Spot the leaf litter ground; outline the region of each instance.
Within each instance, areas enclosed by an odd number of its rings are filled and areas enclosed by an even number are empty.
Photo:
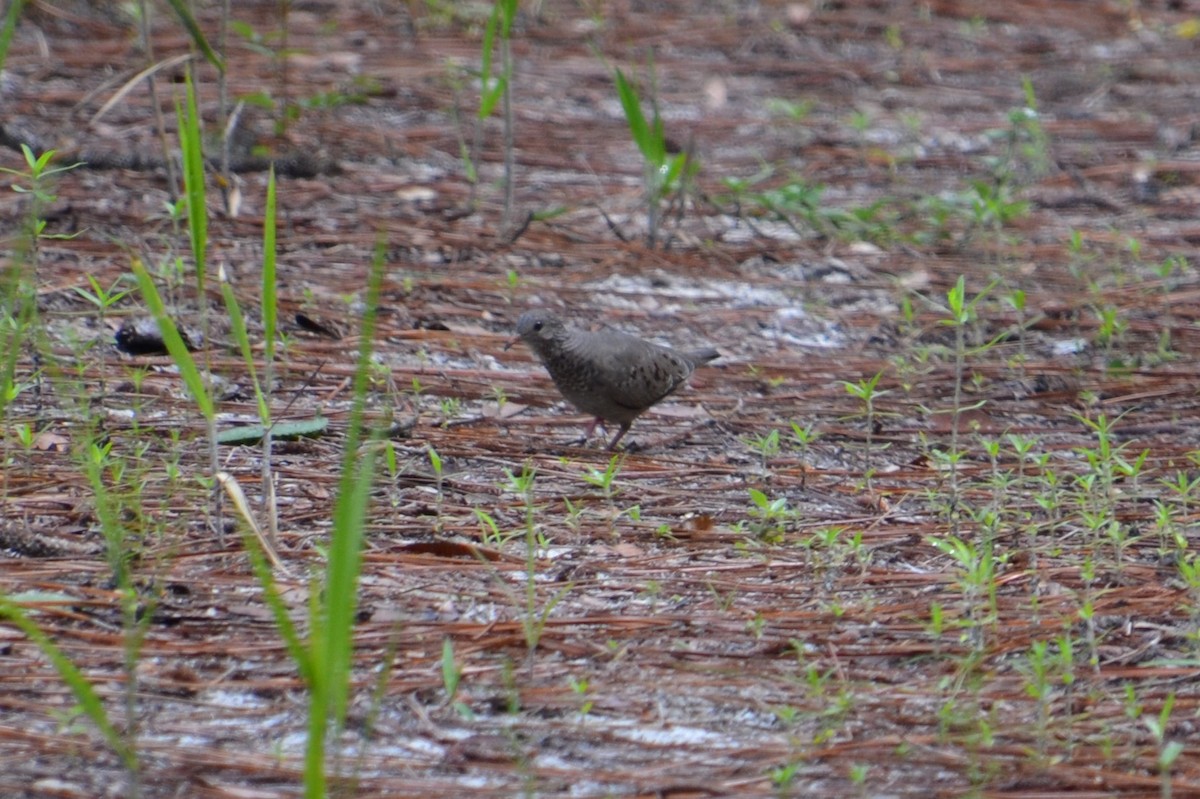
[[[1081,796],[1200,795],[1195,738],[1198,591],[1182,579],[1196,517],[1185,490],[1196,469],[1196,196],[1194,3],[931,3],[621,3],[597,11],[555,1],[523,12],[514,38],[518,212],[561,210],[508,242],[500,225],[501,127],[484,126],[478,209],[462,174],[460,136],[470,143],[482,20],[472,10],[384,3],[298,4],[289,18],[287,86],[272,55],[235,37],[228,50],[232,91],[311,101],[282,137],[259,110],[242,122],[280,162],[281,317],[306,316],[346,333],[342,339],[291,326],[274,396],[283,418],[329,417],[332,435],[276,445],[282,557],[299,576],[321,568],[347,414],[362,288],[377,241],[387,262],[372,418],[395,421],[396,472],[381,474],[367,532],[351,721],[340,742],[348,796]],[[143,65],[127,21],[99,6],[32,3],[0,80],[5,168],[23,169],[18,140],[61,150],[61,162],[88,161],[59,180],[47,227],[37,274],[47,345],[65,361],[9,406],[3,500],[4,591],[47,596],[35,618],[91,680],[141,753],[145,796],[297,796],[306,720],[301,685],[234,534],[218,538],[206,524],[204,428],[165,359],[118,353],[112,328],[140,309],[131,298],[104,321],[74,291],[90,273],[106,286],[129,270],[129,250],[158,265],[186,250],[162,209],[169,197],[148,94],[139,85],[97,120],[98,108]],[[717,345],[724,355],[675,399],[639,420],[610,492],[594,485],[609,455],[569,443],[583,427],[523,348],[503,349],[521,309],[538,304],[684,346]],[[123,796],[129,781],[37,648],[13,629],[0,628],[5,689],[0,695],[0,792],[7,796]],[[86,479],[70,450],[96,425],[140,475],[138,529],[153,530],[134,566],[153,612],[128,704],[123,627]],[[612,64],[638,75],[649,96],[648,53],[667,134],[702,164],[694,190],[647,248],[641,167],[611,81]],[[212,213],[210,261],[225,265],[246,308],[257,297],[264,171],[240,171],[241,214]],[[506,534],[524,530],[527,504],[508,477],[533,468],[539,608],[565,589],[531,655],[521,628],[524,540],[485,540],[479,508]],[[939,453],[953,452],[954,335],[937,306],[961,274],[971,295],[998,281],[968,328],[956,488]],[[254,417],[246,376],[218,322],[208,359],[231,387],[220,409],[228,420]],[[1113,419],[1114,462],[1145,463],[1096,489],[1092,420]],[[996,572],[972,595],[967,567],[935,544],[995,542]],[[254,447],[225,447],[222,465],[254,495],[261,463]],[[462,669],[458,709],[446,702],[440,662],[447,638]],[[237,3],[236,16],[260,33],[276,30],[275,3]],[[154,23],[157,58],[185,52],[186,41],[165,13]],[[820,184],[820,202],[782,218],[763,207]],[[882,373],[872,419],[844,387]],[[15,231],[27,206],[15,192],[0,198],[0,217]],[[299,619],[311,584],[304,576],[282,582]],[[1185,742],[1185,754],[1160,773],[1163,739]],[[203,108],[213,126],[214,76],[201,68]],[[1026,76],[1037,99],[1037,127],[1023,123]],[[791,422],[821,433],[808,447],[793,442]],[[759,176],[749,194],[735,196],[724,181]],[[1037,644],[1059,653],[1038,680]],[[1162,736],[1148,723],[1175,696]],[[196,311],[189,289],[176,290],[181,317]],[[15,437],[21,422],[40,433],[27,449]],[[388,652],[396,662],[373,697]],[[18,379],[37,382],[25,354]],[[983,441],[1004,443],[993,462]]]

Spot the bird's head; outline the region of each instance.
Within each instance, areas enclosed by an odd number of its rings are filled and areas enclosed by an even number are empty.
[[[565,326],[561,319],[549,311],[539,309],[525,312],[519,319],[517,323],[516,336],[536,351],[541,351],[545,346],[565,335]]]

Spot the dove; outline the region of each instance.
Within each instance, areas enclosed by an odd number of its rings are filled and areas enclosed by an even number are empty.
[[[637,417],[681,387],[697,367],[719,357],[717,350],[710,348],[688,351],[679,351],[609,328],[594,332],[571,327],[549,310],[526,311],[518,320],[516,337],[524,341],[544,365],[562,396],[578,409],[595,417],[584,437],[590,435],[597,425],[604,422],[618,423],[619,430],[606,448],[612,451],[626,434]]]

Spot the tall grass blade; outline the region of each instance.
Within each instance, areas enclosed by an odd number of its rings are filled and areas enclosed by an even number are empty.
[[[194,359],[184,343],[174,322],[167,313],[164,303],[144,265],[138,257],[132,260],[132,269],[137,279],[142,296],[157,323],[167,350],[177,367],[184,382],[205,419],[210,420],[215,419],[215,406]]]
[[[481,49],[481,67],[480,71],[481,87],[480,105],[476,117],[481,121],[490,116],[503,92],[504,75],[494,79],[492,75],[492,66],[496,33],[500,23],[501,11],[501,4],[498,2],[494,4],[485,29]]]
[[[343,726],[347,708],[353,649],[353,629],[357,606],[357,585],[361,568],[362,539],[374,473],[375,449],[370,447],[362,453],[365,403],[369,386],[371,359],[384,271],[384,251],[382,241],[375,253],[368,282],[358,358],[354,379],[353,398],[340,476],[323,591],[315,591],[311,603],[311,633],[309,648],[311,666],[310,711],[305,768],[305,795],[311,799],[325,796],[325,742],[331,728],[336,732]]]
[[[361,564],[361,542],[374,466],[374,449],[369,447],[365,455],[359,452],[363,437],[365,404],[383,273],[382,251],[378,251],[373,266],[367,293],[354,386],[354,399],[339,485],[339,495],[335,505],[326,587],[327,597],[326,619],[330,654],[329,673],[336,686],[332,696],[335,715],[339,721],[344,717],[353,623],[357,602],[357,582]]]
[[[0,30],[0,68],[2,68],[21,12],[25,4],[25,0],[11,0],[6,13],[3,26]]]
[[[223,61],[211,47],[190,10],[185,0],[166,0],[179,18],[195,45],[209,62],[221,73],[225,73],[225,66]]]
[[[627,79],[619,68],[615,70],[615,81],[620,101],[630,129],[632,138],[646,160],[656,169],[661,165],[665,157],[665,138],[661,120],[656,115],[653,126],[648,122],[641,109],[639,95],[636,89]]]
[[[0,616],[15,625],[35,643],[51,663],[67,685],[86,716],[98,727],[108,744],[118,754],[128,771],[135,772],[138,768],[137,753],[125,740],[109,719],[102,702],[88,681],[74,664],[26,614],[20,606],[5,597],[0,597]]]
[[[186,105],[177,109],[180,143],[181,147],[190,238],[197,277],[199,294],[198,301],[203,305],[206,282],[207,212],[205,201],[205,179],[200,121],[194,85],[190,69],[185,80],[186,92]]]
[[[277,262],[276,243],[277,229],[276,210],[277,206],[275,169],[273,163],[269,171],[267,188],[266,205],[264,213],[262,285],[261,296],[261,308],[264,332],[264,359],[267,372],[267,385],[269,390],[272,366],[274,362],[276,347],[278,302],[277,295]]]
[[[254,355],[247,328],[245,318],[232,287],[226,278],[224,269],[218,269],[219,285],[229,318],[234,339],[237,344],[255,392],[259,418],[264,426],[269,428],[270,422],[269,404],[264,389],[264,381],[259,379],[254,363]]]

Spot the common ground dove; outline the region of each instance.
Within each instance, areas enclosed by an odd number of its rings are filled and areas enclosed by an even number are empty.
[[[606,448],[613,449],[630,428],[633,421],[643,412],[682,386],[696,367],[717,358],[720,354],[712,348],[680,352],[613,329],[592,332],[569,327],[558,317],[546,310],[531,310],[520,316],[516,333],[542,361],[560,392],[573,406],[597,418],[588,429],[588,436],[599,422],[618,422],[620,429]]]

